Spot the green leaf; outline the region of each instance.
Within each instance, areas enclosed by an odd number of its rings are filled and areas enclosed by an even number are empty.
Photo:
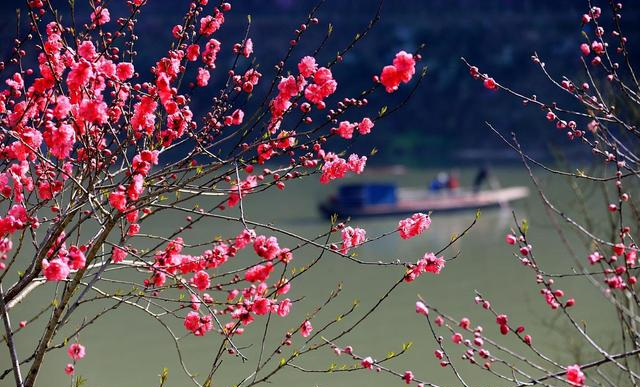
[[[279,363],[279,367],[283,367],[286,363],[286,362],[285,358],[281,358]]]
[[[329,35],[332,34],[333,30],[333,26],[330,22],[328,25],[328,33]]]
[[[74,385],[75,387],[79,387],[87,383],[87,379],[83,378],[82,376],[78,375],[75,380],[75,384]]]
[[[525,218],[522,222],[521,227],[523,233],[526,234],[528,230],[529,225],[527,220]]]
[[[478,220],[479,220],[481,216],[481,212],[480,209],[477,209],[475,216],[475,219]]]
[[[247,15],[247,19],[248,23],[250,23],[251,25],[252,21],[252,17],[251,15]]]
[[[383,106],[380,110],[378,114],[380,118],[381,117],[387,112],[388,108],[385,104],[385,106]]]
[[[395,352],[391,351],[387,353],[387,358],[391,358],[395,356]]]
[[[413,344],[411,341],[410,342],[404,343],[403,342],[402,347],[403,351],[405,351],[409,349]]]
[[[160,375],[160,386],[158,387],[163,387],[165,383],[168,378],[169,373],[169,369],[165,367],[164,367]]]

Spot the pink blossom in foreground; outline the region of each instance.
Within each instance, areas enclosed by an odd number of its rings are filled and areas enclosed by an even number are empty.
[[[397,53],[392,65],[389,65],[384,67],[380,76],[380,81],[383,85],[388,93],[391,93],[397,90],[401,82],[408,83],[415,73],[415,60],[412,54],[406,53],[404,50]]]
[[[126,62],[122,62],[117,64],[116,69],[116,73],[117,77],[120,81],[124,81],[133,77],[134,73],[134,66],[132,63]]]
[[[280,248],[276,237],[268,237],[261,235],[255,238],[253,245],[256,254],[265,259],[270,261],[277,257],[280,252]]]
[[[359,228],[353,228],[349,226],[344,228],[341,233],[342,243],[341,250],[340,248],[341,253],[346,254],[351,248],[356,247],[361,244],[365,242],[366,238],[366,230]]]
[[[199,289],[197,290],[203,291],[210,287],[210,278],[208,273],[204,271],[200,271],[196,272],[191,280],[191,282]]]
[[[73,364],[70,363],[66,365],[64,371],[67,375],[73,375],[75,371],[75,368]]]
[[[580,366],[578,364],[567,367],[566,376],[567,380],[571,385],[578,386],[583,386],[586,378],[584,373],[581,370]]]
[[[353,133],[356,126],[355,124],[351,123],[348,121],[341,121],[339,124],[338,128],[333,129],[343,138],[346,139],[350,139],[353,137]]]
[[[280,317],[284,317],[288,315],[292,304],[289,298],[285,298],[287,299],[282,300],[278,306],[277,309],[277,313]]]
[[[435,274],[439,274],[444,267],[446,263],[443,257],[437,257],[432,253],[426,253],[418,262],[410,267],[407,271],[404,278],[405,282],[411,282],[413,281],[425,272],[427,272]]]
[[[372,120],[366,117],[358,124],[358,130],[361,135],[365,135],[370,133],[372,128],[374,127],[374,124]]]
[[[94,24],[99,25],[103,25],[109,22],[110,20],[110,14],[108,9],[104,8],[100,6],[96,8],[96,9],[91,15],[91,20]]]
[[[313,75],[317,69],[317,64],[315,58],[310,56],[304,56],[298,64],[298,69],[300,73],[303,77],[307,78]]]
[[[86,355],[86,351],[84,346],[78,343],[72,343],[67,350],[67,352],[68,356],[75,361],[81,359]]]
[[[409,218],[404,219],[399,222],[398,228],[401,238],[405,239],[409,239],[418,235],[429,228],[431,221],[429,215],[421,213],[415,213]]]
[[[425,316],[428,316],[429,312],[427,306],[421,301],[417,301],[416,304],[416,313],[421,314]]]
[[[204,68],[200,67],[202,68],[198,68],[198,70],[196,78],[197,85],[200,87],[204,87],[208,85],[208,82],[210,78],[210,74],[208,70]]]
[[[47,281],[60,281],[66,279],[70,273],[70,269],[66,262],[59,258],[55,258],[50,261],[43,259],[42,264],[43,273]]]
[[[109,202],[113,207],[122,212],[126,211],[127,201],[125,192],[121,191],[117,191],[115,192],[111,192],[109,195]]]
[[[314,329],[313,328],[309,320],[305,320],[301,326],[300,332],[303,337],[308,337],[312,331]]]
[[[207,315],[202,318],[199,313],[194,311],[190,311],[186,316],[184,322],[184,327],[188,330],[194,333],[195,336],[203,336],[209,331],[213,328],[213,320],[211,315]]]
[[[413,375],[412,371],[408,370],[404,372],[403,379],[404,380],[406,384],[410,384],[413,379],[414,379],[414,375]]]
[[[368,369],[372,369],[374,362],[372,358],[371,357],[367,357],[363,359],[362,359],[361,363],[362,367]]]
[[[256,233],[254,230],[244,229],[241,233],[237,235],[235,239],[234,246],[238,249],[242,249],[253,242],[254,241],[256,237]]]

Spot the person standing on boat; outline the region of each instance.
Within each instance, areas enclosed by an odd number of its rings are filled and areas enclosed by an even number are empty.
[[[488,172],[488,167],[485,165],[480,168],[477,173],[474,179],[473,186],[473,191],[474,193],[478,193],[484,181],[487,180],[488,175],[489,171]]]
[[[447,181],[447,188],[451,191],[457,191],[460,185],[459,180],[459,174],[457,171],[453,171],[449,176],[449,177]]]
[[[442,190],[448,186],[448,182],[449,178],[447,173],[445,172],[439,172],[437,176],[431,181],[429,189],[434,192],[438,192]]]

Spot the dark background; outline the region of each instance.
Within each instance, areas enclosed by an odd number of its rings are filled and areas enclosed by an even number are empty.
[[[489,121],[502,131],[515,130],[532,154],[541,158],[551,158],[550,145],[560,146],[570,155],[581,158],[581,154],[562,132],[547,122],[540,110],[523,106],[519,100],[504,93],[486,90],[479,82],[472,80],[459,57],[463,56],[502,83],[528,94],[534,94],[548,102],[556,100],[571,106],[573,102],[547,80],[531,59],[531,54],[536,51],[547,64],[548,69],[557,79],[564,75],[577,81],[584,79],[578,46],[582,42],[580,16],[588,10],[587,1],[577,0],[538,1],[530,0],[387,0],[383,6],[382,19],[368,36],[333,70],[340,87],[335,95],[354,96],[371,85],[371,77],[392,61],[394,54],[401,49],[412,51],[421,43],[426,43],[421,64],[429,66],[429,74],[409,104],[399,112],[379,122],[371,135],[358,139],[351,149],[367,155],[375,146],[380,151],[369,162],[378,164],[433,165],[509,161],[515,157],[483,123]],[[256,56],[266,80],[270,80],[273,66],[284,54],[295,29],[317,2],[312,0],[243,0],[232,2],[233,10],[226,15],[226,24],[213,36],[223,43],[223,50],[217,62],[218,66],[207,89],[199,90],[192,106],[196,114],[204,112],[219,83],[226,79],[224,72],[231,59],[230,47],[243,38],[248,14],[252,15],[253,24],[250,35],[254,42]],[[293,55],[294,61],[313,51],[332,22],[334,33],[318,57],[320,63],[326,63],[369,23],[378,4],[377,0],[327,0],[319,12],[320,24],[310,30]],[[137,27],[140,37],[136,67],[143,77],[149,77],[148,69],[169,47],[171,26],[180,23],[190,2],[178,0],[151,0],[144,8]],[[5,58],[11,48],[8,43],[16,34],[15,8],[25,5],[22,1],[1,1],[0,51]],[[623,13],[623,26],[629,37],[634,64],[639,57],[633,48],[638,34],[639,8],[634,1],[627,1]],[[368,114],[373,116],[382,105],[393,106],[405,96],[409,88],[405,86],[401,92],[391,95],[379,93],[372,97]],[[113,0],[107,3],[111,13],[110,29],[117,16],[126,16],[128,8],[124,0]],[[76,0],[76,15],[80,23],[88,21],[88,6],[86,0]],[[603,10],[602,22],[610,33],[611,12],[606,1],[595,1]],[[68,19],[68,1],[54,1],[64,18]],[[263,92],[269,82],[262,82]]]

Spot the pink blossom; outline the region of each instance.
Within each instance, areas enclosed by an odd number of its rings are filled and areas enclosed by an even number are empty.
[[[345,160],[339,157],[335,156],[334,158],[326,159],[325,163],[322,167],[322,173],[320,179],[321,184],[327,184],[329,181],[340,178],[343,178],[349,170],[349,166],[347,164]]]
[[[372,128],[374,127],[374,124],[372,120],[366,117],[358,124],[358,130],[361,135],[365,135],[370,133]]]
[[[404,219],[399,222],[398,227],[399,232],[402,239],[409,239],[416,236],[420,234],[429,228],[431,221],[429,215],[421,213],[415,213],[409,218]]]
[[[200,46],[197,44],[192,44],[187,47],[186,54],[186,56],[189,61],[196,61],[198,58],[200,54]]]
[[[310,56],[306,56],[302,58],[298,64],[298,69],[301,75],[306,78],[312,76],[317,69],[317,64],[315,58]]]
[[[355,124],[353,124],[348,121],[341,121],[337,129],[335,129],[338,134],[343,138],[347,139],[351,139],[353,137],[354,127],[355,129]]]
[[[402,82],[407,83],[411,80],[412,77],[415,73],[415,66],[416,62],[412,54],[407,53],[404,51],[399,51],[396,55],[393,61],[393,65],[396,69],[400,76]]]
[[[66,279],[70,273],[70,269],[66,262],[59,258],[55,258],[50,261],[43,259],[42,264],[43,273],[47,281],[60,281]]]
[[[73,270],[78,270],[84,268],[86,263],[86,259],[84,254],[82,250],[73,244],[69,249],[67,253],[67,257],[68,263],[69,268]]]
[[[80,115],[85,121],[102,125],[107,122],[108,117],[107,112],[107,106],[105,102],[93,99],[84,99],[81,103],[79,113],[80,111]]]
[[[319,85],[322,85],[329,81],[333,80],[333,78],[331,70],[325,67],[321,67],[315,72],[314,77],[314,82]]]
[[[96,49],[92,41],[88,40],[86,40],[81,42],[78,46],[78,53],[82,58],[87,60],[90,61],[94,59],[96,55]]]
[[[425,315],[423,316],[428,316],[429,311],[428,310],[427,306],[422,302],[421,301],[417,301],[416,304],[416,313],[421,314]]]
[[[66,365],[64,371],[67,375],[73,375],[75,371],[75,368],[73,364],[70,363]]]
[[[251,38],[248,38],[244,43],[242,49],[242,54],[245,58],[249,58],[249,57],[253,52],[253,43]]]
[[[218,11],[215,16],[208,15],[200,19],[200,26],[199,33],[205,36],[208,36],[216,32],[224,21],[224,15]]]
[[[138,131],[143,130],[149,134],[153,131],[156,117],[155,112],[157,105],[152,96],[144,96],[141,101],[134,105],[134,113],[131,119],[131,125],[134,130]]]
[[[62,125],[52,127],[48,130],[44,132],[44,140],[48,147],[51,154],[61,160],[66,159],[72,151],[76,139],[75,135],[75,131],[71,125],[65,124],[60,124]]]
[[[585,374],[581,370],[580,366],[578,364],[567,367],[566,374],[567,381],[572,385],[577,386],[583,386],[586,379]]]
[[[111,192],[109,195],[109,201],[112,206],[123,213],[126,210],[127,204],[126,196],[124,192],[122,191],[114,191],[116,192]]]
[[[366,369],[372,369],[373,367],[374,362],[371,356],[364,358],[361,362],[361,366]]]
[[[423,260],[425,263],[425,271],[430,273],[439,274],[445,265],[445,261],[443,257],[437,257],[432,253],[426,253],[423,258]]]
[[[300,332],[303,337],[308,337],[312,331],[314,329],[313,328],[309,320],[305,320],[301,326]]]
[[[210,287],[210,278],[208,273],[204,271],[200,271],[196,272],[192,278],[191,281],[198,289],[198,290],[203,291]]]
[[[103,6],[98,6],[95,10],[91,15],[91,20],[94,24],[99,25],[103,25],[109,22],[110,20],[110,14],[108,9],[101,7]]]
[[[256,237],[256,232],[253,230],[248,229],[244,229],[241,233],[237,235],[235,239],[234,246],[238,249],[242,249],[254,241]]]
[[[260,282],[265,281],[273,270],[273,265],[270,261],[263,265],[256,265],[249,269],[245,273],[245,279],[250,282]]]
[[[203,87],[207,86],[210,78],[210,74],[208,70],[201,67],[200,67],[197,74],[196,79],[198,86]]]
[[[271,303],[269,299],[261,297],[256,297],[253,302],[251,310],[257,315],[264,315],[268,313],[271,309]]]
[[[404,372],[403,379],[404,380],[406,384],[410,384],[414,377],[412,371],[408,370]]]
[[[126,62],[122,62],[117,64],[116,69],[116,74],[118,78],[120,81],[124,81],[133,77],[134,73],[134,66],[132,63]]]
[[[280,317],[284,317],[288,315],[292,304],[289,298],[280,301],[280,302],[277,308],[277,313]]]
[[[231,115],[229,120],[229,124],[232,125],[239,125],[243,122],[244,114],[243,110],[239,109],[236,109]]]
[[[349,157],[347,164],[348,169],[352,172],[357,173],[355,174],[360,174],[365,171],[364,170],[365,166],[366,166],[367,158],[366,156],[359,157],[355,154],[351,154]]]
[[[192,332],[195,332],[200,326],[200,316],[198,312],[192,311],[190,312],[189,312],[185,318],[184,323],[184,327],[188,330]]]
[[[341,233],[342,242],[342,246],[340,251],[345,254],[352,248],[357,246],[365,242],[366,238],[366,230],[359,228],[353,228],[349,226],[343,229]]]
[[[256,253],[261,257],[268,260],[272,260],[279,254],[280,250],[277,239],[274,237],[267,237],[263,235],[259,235],[255,240],[253,246]]]
[[[205,45],[205,49],[202,55],[202,59],[205,64],[210,68],[215,68],[215,62],[218,54],[221,48],[221,44],[218,40],[214,39],[210,39]]]
[[[144,190],[144,177],[140,174],[136,174],[132,177],[132,181],[129,186],[127,190],[127,194],[129,198],[134,201],[138,200],[140,196]]]
[[[68,347],[67,352],[68,356],[75,361],[81,359],[86,356],[86,351],[84,346],[78,343],[73,343]]]
[[[113,263],[117,263],[121,262],[125,259],[128,254],[126,250],[121,249],[120,247],[114,246],[112,250],[112,261]]]
[[[140,224],[136,223],[131,223],[133,224],[130,224],[127,231],[127,235],[129,236],[133,236],[139,233],[141,227]]]
[[[389,94],[397,90],[399,85],[402,80],[401,75],[398,71],[395,66],[389,65],[384,67],[380,76],[380,81],[385,88],[385,89]]]

